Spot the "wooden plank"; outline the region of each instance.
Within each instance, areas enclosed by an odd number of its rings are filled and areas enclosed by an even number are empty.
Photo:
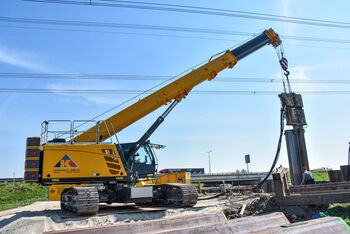
[[[303,185],[293,186],[289,187],[291,193],[305,193],[317,191],[321,192],[322,191],[329,191],[344,190],[349,189],[350,191],[350,182],[339,182],[335,183],[331,183],[317,184]]]
[[[324,205],[334,203],[349,203],[350,201],[350,192],[348,191],[341,191],[339,192],[326,193],[304,194],[293,194],[289,196],[283,197],[278,197],[277,200],[278,205],[283,206],[307,205]]]
[[[321,234],[338,233],[349,233],[350,230],[337,218],[335,217],[324,217],[326,218],[321,218],[298,223],[294,223],[290,226],[284,225],[280,227],[273,228],[264,230],[263,231],[259,231],[260,234],[271,233],[313,233]]]
[[[339,182],[341,181],[341,177],[340,170],[330,170],[332,171],[328,171],[329,178],[330,182]]]

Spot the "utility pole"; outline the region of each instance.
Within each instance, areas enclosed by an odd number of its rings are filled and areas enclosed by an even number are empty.
[[[209,167],[209,174],[211,174],[211,168],[210,157],[210,153],[213,151],[211,150],[210,150],[205,153],[208,153]]]

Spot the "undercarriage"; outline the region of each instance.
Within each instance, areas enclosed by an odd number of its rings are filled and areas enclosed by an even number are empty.
[[[138,187],[129,187],[117,185],[110,186],[110,185],[99,191],[96,187],[73,187],[67,188],[62,192],[61,199],[61,209],[67,210],[78,215],[93,215],[98,213],[99,203],[103,202],[108,204],[115,203],[131,203],[152,205],[161,204],[166,206],[187,207],[192,207],[197,203],[198,195],[196,187],[190,184],[172,183],[158,185]]]

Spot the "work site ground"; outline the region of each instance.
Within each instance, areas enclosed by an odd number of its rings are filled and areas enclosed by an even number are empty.
[[[0,233],[42,233],[51,231],[68,230],[83,228],[107,227],[115,224],[132,223],[148,220],[153,220],[183,216],[200,217],[209,214],[215,214],[222,213],[226,216],[227,220],[238,219],[250,216],[259,216],[276,212],[283,212],[290,223],[303,221],[312,219],[314,216],[326,211],[328,207],[292,206],[283,208],[279,208],[276,204],[275,198],[268,194],[235,194],[227,193],[219,197],[206,200],[199,200],[197,204],[193,207],[187,208],[167,208],[160,206],[156,207],[136,206],[133,204],[111,204],[113,205],[100,204],[99,214],[92,216],[77,216],[70,212],[66,211],[60,209],[60,202],[56,201],[49,201],[39,202],[26,206],[0,212]],[[344,207],[343,212],[349,212],[350,209]],[[210,195],[202,197],[203,198],[210,198]]]

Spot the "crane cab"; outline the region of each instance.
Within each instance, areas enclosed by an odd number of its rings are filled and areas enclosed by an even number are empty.
[[[157,169],[157,162],[155,154],[151,146],[150,145],[149,141],[147,141],[139,148],[137,152],[132,155],[129,155],[129,152],[135,147],[136,147],[137,142],[131,143],[122,143],[119,148],[117,144],[116,146],[121,152],[120,148],[122,148],[122,153],[120,153],[121,156],[125,158],[126,166],[130,171],[134,171],[136,175],[136,177],[143,178],[150,177],[148,176],[153,176]]]

